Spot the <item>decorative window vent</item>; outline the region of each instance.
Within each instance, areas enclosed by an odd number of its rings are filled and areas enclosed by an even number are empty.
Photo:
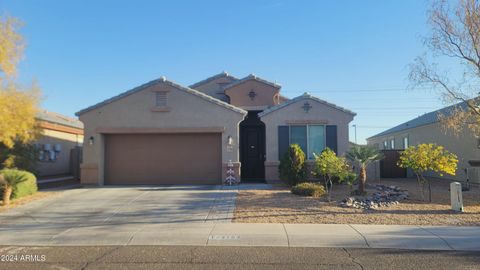
[[[155,92],[155,103],[156,107],[166,107],[167,105],[167,92]]]

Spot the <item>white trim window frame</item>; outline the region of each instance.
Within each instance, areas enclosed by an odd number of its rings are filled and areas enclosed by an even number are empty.
[[[289,129],[289,145],[293,144],[292,143],[292,127],[306,127],[306,150],[305,155],[308,161],[309,160],[314,160],[314,157],[309,157],[310,147],[310,126],[322,126],[323,128],[323,147],[322,151],[327,148],[326,143],[327,143],[326,132],[326,125],[322,124],[290,124],[292,125],[288,125]],[[317,154],[321,154],[319,153],[314,153]]]
[[[403,138],[403,148],[406,149],[410,146],[410,142],[408,134],[407,136],[406,134]]]

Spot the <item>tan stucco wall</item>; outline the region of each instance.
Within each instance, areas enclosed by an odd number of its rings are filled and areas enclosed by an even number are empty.
[[[394,133],[379,137],[373,138],[367,140],[368,145],[374,145],[378,144],[379,149],[383,149],[383,141],[393,139],[395,140],[395,149],[403,149],[403,138],[408,135],[410,147],[416,145],[423,143],[433,143],[444,146],[449,151],[457,155],[459,161],[456,176],[445,175],[442,177],[434,173],[427,174],[431,176],[460,181],[464,181],[466,177],[464,172],[464,168],[469,167],[468,160],[480,160],[480,149],[477,148],[477,140],[469,130],[465,130],[458,137],[450,133],[445,133],[440,123],[436,123],[422,126]],[[372,174],[372,178],[380,178],[380,173],[379,166],[377,163],[377,168],[371,168]],[[469,180],[477,182],[480,182],[479,175],[475,175]]]
[[[52,146],[56,144],[61,144],[61,152],[57,155],[57,159],[54,161],[39,161],[36,163],[36,167],[39,177],[56,175],[67,174],[71,173],[70,162],[70,151],[77,146],[81,146],[83,142],[83,136],[79,134],[74,134],[52,130],[44,129],[40,138],[35,142],[41,146],[42,148],[44,144],[51,144]]]
[[[348,150],[349,144],[349,132],[348,125],[353,119],[353,115],[344,112],[332,107],[316,101],[312,99],[307,100],[312,107],[307,114],[302,107],[306,100],[302,99],[280,109],[267,114],[260,118],[265,123],[266,129],[266,158],[265,167],[267,180],[278,180],[278,126],[287,125],[293,122],[297,123],[306,122],[337,126],[338,148],[338,154],[343,155]]]
[[[270,85],[252,79],[239,84],[225,90],[225,94],[230,97],[230,104],[239,107],[244,108],[248,110],[256,110],[257,108],[264,109],[267,107],[272,106],[279,104],[279,88],[274,87]],[[253,90],[256,95],[253,100],[249,97],[249,93]]]
[[[165,83],[159,83],[147,88],[80,115],[80,120],[85,124],[85,141],[83,150],[82,182],[104,184],[104,137],[97,129],[102,129],[106,130],[119,128],[142,129],[149,129],[162,128],[170,130],[186,128],[193,129],[197,128],[224,127],[222,135],[222,162],[227,163],[230,159],[234,162],[239,162],[238,141],[239,134],[238,125],[243,119],[244,115],[221,106],[199,97],[175,88]],[[169,91],[167,95],[169,111],[152,111],[155,103],[155,91],[164,91]],[[227,147],[227,136],[232,136],[234,143],[233,147]],[[90,136],[94,136],[94,144],[90,146],[88,142]],[[83,175],[89,175],[84,180]]]
[[[222,87],[234,81],[234,79],[230,77],[222,77],[210,81],[206,83],[194,88],[194,89],[216,98],[226,102],[228,102],[228,97],[225,95]]]

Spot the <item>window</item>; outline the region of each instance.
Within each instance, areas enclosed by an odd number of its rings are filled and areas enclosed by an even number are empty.
[[[395,149],[395,141],[396,140],[392,139],[390,141],[390,149]]]
[[[388,143],[389,142],[385,141],[383,143],[383,149],[387,149],[388,147]]]
[[[316,126],[311,125],[313,126],[308,126],[308,159],[314,159],[314,154],[319,155],[325,148],[325,127],[320,125],[314,125]]]
[[[304,152],[306,155],[307,151],[307,134],[306,130],[307,130],[306,126],[291,126],[290,131],[290,144],[298,144]]]
[[[298,144],[307,156],[308,159],[314,159],[314,154],[319,155],[325,148],[326,141],[325,130],[325,125],[296,125],[294,126],[290,126],[290,144]]]
[[[158,107],[166,107],[167,105],[167,92],[155,92],[155,106]]]
[[[403,138],[403,145],[404,149],[407,149],[409,146],[409,141],[408,136],[407,136]]]

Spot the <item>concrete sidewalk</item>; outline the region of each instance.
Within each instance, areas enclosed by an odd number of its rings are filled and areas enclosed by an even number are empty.
[[[121,245],[182,245],[205,246],[272,246],[295,247],[330,247],[353,248],[385,248],[408,249],[443,250],[480,250],[480,227],[413,226],[387,225],[312,224],[262,224],[240,223],[173,223],[139,224],[131,224],[112,225],[91,225],[72,228],[64,228],[55,226],[2,230],[0,236],[0,245],[43,246],[88,246]]]

